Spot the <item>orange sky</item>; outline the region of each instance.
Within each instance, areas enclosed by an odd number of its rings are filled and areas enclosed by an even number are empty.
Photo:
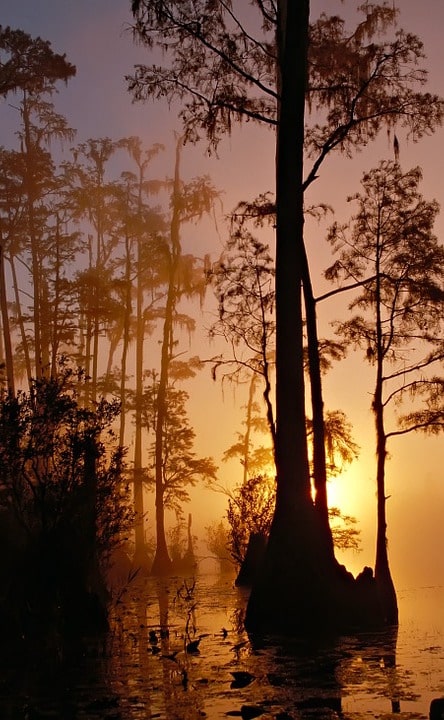
[[[49,40],[56,51],[66,53],[68,59],[77,66],[77,77],[55,98],[56,107],[78,131],[78,141],[93,137],[140,135],[148,145],[161,141],[170,148],[153,166],[153,173],[161,177],[172,173],[172,134],[178,127],[174,113],[161,104],[132,105],[125,88],[124,74],[131,71],[132,65],[146,57],[142,50],[133,46],[125,24],[130,22],[129,3],[124,0],[38,0],[3,0],[1,22]],[[394,578],[399,587],[444,583],[444,562],[441,549],[444,539],[442,516],[444,505],[444,440],[409,436],[392,441],[389,448],[392,456],[387,465],[388,489],[389,550]],[[356,442],[361,446],[360,458],[332,493],[346,512],[356,515],[362,528],[363,552],[358,555],[348,553],[343,560],[355,571],[374,560],[375,505],[374,482],[374,438],[370,402],[372,376],[360,355],[338,365],[326,380],[325,391],[326,407],[344,409],[353,423]],[[192,240],[195,253],[212,251],[217,257],[223,236],[223,216],[239,199],[250,199],[260,192],[273,188],[274,136],[247,124],[220,145],[220,159],[204,157],[204,147],[184,152],[183,178],[209,173],[215,185],[224,190],[224,207],[218,219],[220,238],[209,222],[199,234],[194,227],[184,238],[184,244]],[[228,388],[223,400],[220,387],[212,383],[208,371],[193,388],[191,411],[200,450],[205,455],[212,454],[217,462],[240,428],[242,394],[233,396]],[[308,203],[326,202],[334,206],[340,219],[350,215],[343,199],[356,189],[363,171],[392,156],[391,145],[383,135],[378,141],[351,161],[341,158],[329,161],[309,193]],[[444,3],[440,0],[399,0],[402,27],[418,34],[424,41],[430,78],[430,89],[444,96],[444,44],[441,37],[444,24]],[[443,203],[442,166],[444,130],[416,145],[401,145],[400,160],[405,170],[420,164],[425,174],[421,188],[425,197]],[[308,241],[316,295],[325,290],[320,273],[329,262],[328,249],[322,238],[325,228],[310,227]],[[207,511],[216,519],[225,508],[224,496],[205,494],[205,516],[201,502],[195,498],[192,505],[195,530],[208,523]],[[353,0],[312,0],[312,16],[321,10],[349,13],[357,5]],[[0,143],[10,145],[10,115],[3,102]],[[221,467],[222,482],[233,483],[240,479],[240,469],[232,463]],[[338,306],[320,310],[321,332],[329,333],[329,322],[341,310]],[[204,346],[205,332],[201,327],[191,352],[209,356],[213,351]],[[444,238],[444,224],[441,216],[436,226],[437,235]],[[202,322],[207,328],[211,320],[208,308]]]

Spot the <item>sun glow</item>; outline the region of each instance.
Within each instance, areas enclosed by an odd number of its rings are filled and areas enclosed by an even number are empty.
[[[364,471],[358,462],[356,465],[348,468],[338,475],[328,480],[327,489],[328,507],[338,507],[342,513],[352,515],[360,518],[376,512],[376,506],[375,491],[370,474]]]

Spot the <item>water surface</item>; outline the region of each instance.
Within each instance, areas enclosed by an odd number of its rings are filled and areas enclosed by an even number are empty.
[[[231,718],[295,719],[427,718],[431,699],[444,696],[443,587],[421,588],[399,592],[400,624],[398,630],[347,637],[328,642],[272,638],[251,639],[243,630],[242,620],[247,594],[234,586],[232,577],[206,575],[160,581],[151,578],[136,579],[120,597],[116,596],[111,619],[111,630],[106,643],[91,646],[88,652],[68,669],[61,663],[44,663],[35,658],[18,670],[4,670],[0,690],[0,717],[5,720],[40,720],[52,718],[71,720],[190,720]]]

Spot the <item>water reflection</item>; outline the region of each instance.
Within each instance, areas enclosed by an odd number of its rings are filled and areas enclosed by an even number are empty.
[[[234,578],[206,576],[163,581],[138,577],[114,605],[111,616],[111,628],[105,648],[96,645],[74,666],[50,666],[37,657],[13,671],[13,663],[5,664],[0,687],[0,717],[6,720],[56,718],[63,720],[144,720],[156,718],[164,720],[190,720],[234,717],[288,720],[322,718],[427,718],[431,699],[444,694],[444,651],[442,643],[442,617],[418,612],[418,593],[400,599],[401,619],[399,634],[394,630],[332,640],[308,639],[250,638],[243,631],[242,618],[247,598],[245,592],[234,587]],[[442,598],[442,589],[428,594],[419,594],[436,613],[440,605],[435,596]]]
[[[261,644],[253,644],[256,654],[264,658],[264,670],[267,684],[279,691],[274,693],[273,704],[282,706],[291,717],[353,717],[352,712],[382,712],[396,714],[400,713],[401,682],[396,665],[397,630],[393,629],[386,632],[350,637],[327,641],[303,639],[282,642],[271,638]],[[364,708],[359,701],[359,695],[365,698]],[[373,704],[375,697],[379,702]]]

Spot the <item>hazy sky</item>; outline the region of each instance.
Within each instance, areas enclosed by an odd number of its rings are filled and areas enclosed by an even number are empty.
[[[172,148],[173,131],[179,129],[175,115],[166,105],[150,103],[133,105],[127,92],[124,77],[136,62],[149,61],[144,50],[133,45],[128,26],[131,21],[130,2],[125,0],[2,0],[0,23],[49,40],[57,52],[66,53],[68,60],[77,66],[77,75],[66,87],[62,86],[54,104],[78,132],[77,139],[139,135],[149,145],[160,141]],[[444,438],[430,440],[410,436],[392,441],[387,469],[388,490],[389,550],[394,578],[399,587],[444,582],[444,562],[442,552],[444,537],[442,518],[444,503]],[[353,423],[356,442],[361,446],[361,456],[341,482],[332,483],[331,493],[344,510],[357,516],[362,529],[364,549],[360,555],[347,554],[343,559],[353,571],[374,562],[375,499],[374,490],[374,439],[371,412],[372,374],[359,355],[336,367],[325,383],[326,407],[345,409]],[[273,189],[274,136],[248,124],[220,146],[220,160],[206,157],[203,148],[186,150],[183,157],[183,179],[206,173],[210,174],[215,185],[224,191],[221,217],[241,199],[250,199],[260,192]],[[214,454],[217,463],[239,428],[241,398],[227,392],[223,402],[220,389],[212,384],[208,373],[204,385],[194,391],[192,406],[194,422],[202,454]],[[391,142],[383,135],[375,144],[352,160],[339,159],[328,163],[310,193],[309,202],[324,201],[334,206],[341,218],[349,215],[343,199],[357,188],[362,172],[376,165],[381,158],[392,158]],[[429,89],[444,96],[444,44],[441,37],[444,24],[444,3],[440,0],[399,0],[400,26],[417,34],[424,42],[430,79]],[[442,169],[444,132],[440,131],[415,146],[401,146],[400,160],[405,170],[418,164],[423,168],[424,181],[421,187],[425,197],[443,203]],[[320,274],[330,260],[320,229],[308,240],[316,294],[325,289]],[[203,251],[219,252],[224,228],[219,224],[220,237],[210,225],[191,239]],[[312,0],[312,16],[317,16],[320,10],[351,14],[358,3],[354,1]],[[11,117],[4,102],[0,108],[0,144],[11,144]],[[167,151],[152,170],[162,177],[172,173],[172,153]],[[205,506],[211,508],[214,518],[223,510],[225,501],[222,496],[206,495]],[[196,527],[209,522],[195,499],[192,507]],[[321,313],[322,332],[327,333],[336,308]],[[222,467],[224,482],[236,481],[237,466]],[[444,237],[444,224],[441,216],[436,227],[437,236]]]

